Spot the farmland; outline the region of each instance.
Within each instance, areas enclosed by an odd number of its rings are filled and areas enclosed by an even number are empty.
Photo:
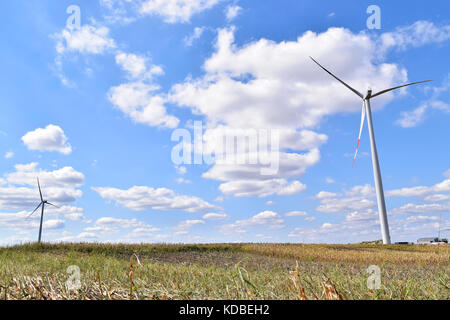
[[[381,299],[449,299],[450,279],[450,246],[391,245],[387,246],[372,244],[332,245],[268,244],[152,245],[98,244],[81,244],[30,244],[4,248],[0,248],[0,299],[85,299],[89,300],[106,299],[153,299],[158,300],[181,299],[191,300],[208,299]],[[367,285],[368,274],[367,269],[371,264],[380,267],[381,288],[369,289]],[[67,286],[67,281],[74,276],[73,268],[68,270],[68,266],[75,266],[79,271],[79,286],[73,287]]]

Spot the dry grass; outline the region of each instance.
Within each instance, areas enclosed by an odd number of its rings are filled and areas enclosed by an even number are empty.
[[[449,299],[450,280],[449,271],[449,247],[415,246],[339,245],[236,244],[200,245],[130,245],[76,244],[44,245],[27,245],[0,249],[0,299],[7,299],[196,299],[395,299]],[[382,286],[380,290],[367,290],[367,267],[373,264],[379,265],[382,271]],[[72,290],[65,285],[71,274],[66,273],[67,266],[76,265],[81,269],[81,288]]]

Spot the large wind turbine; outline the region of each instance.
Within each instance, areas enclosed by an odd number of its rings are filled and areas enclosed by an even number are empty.
[[[43,199],[42,193],[39,181],[39,178],[37,178],[37,182],[39,190],[41,202],[40,203],[36,208],[27,218],[31,217],[39,208],[40,207],[41,207],[41,211],[40,226],[39,230],[38,243],[42,242],[41,241],[42,231],[43,222],[44,210],[45,204],[47,204],[55,207],[58,208],[57,206]]]
[[[374,177],[377,197],[378,207],[381,229],[383,244],[390,244],[391,242],[387,215],[383,188],[377,151],[373,126],[370,99],[400,88],[432,81],[429,80],[411,83],[387,89],[374,94],[372,94],[372,90],[369,88],[366,94],[364,95],[347,84],[321,65],[311,57],[310,57],[317,65],[357,95],[363,100],[361,123],[358,139],[355,155],[354,154],[353,164],[355,162],[358,150],[365,119],[365,115],[367,114],[369,133],[371,145],[372,159]]]

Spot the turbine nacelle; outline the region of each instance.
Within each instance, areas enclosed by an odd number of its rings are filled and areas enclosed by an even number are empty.
[[[372,96],[372,89],[369,87],[367,91],[366,96],[364,98],[365,100],[369,100]]]

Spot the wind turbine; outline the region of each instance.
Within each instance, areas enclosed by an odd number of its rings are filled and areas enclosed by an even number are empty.
[[[355,163],[365,119],[365,115],[367,114],[368,125],[371,147],[373,169],[377,198],[378,207],[381,229],[383,244],[390,244],[391,242],[387,215],[383,188],[377,151],[373,126],[370,100],[385,93],[408,86],[433,81],[431,80],[421,81],[407,84],[391,88],[372,94],[372,90],[369,88],[366,94],[364,95],[347,84],[321,65],[311,57],[310,57],[317,65],[354,93],[360,97],[363,101],[360,129],[358,139],[356,150],[353,161],[353,165]]]
[[[44,212],[44,208],[46,204],[59,208],[59,207],[43,199],[42,193],[39,181],[39,178],[37,178],[37,182],[39,190],[41,202],[40,203],[36,208],[27,218],[27,219],[30,217],[41,207],[41,212],[40,225],[39,232],[38,243],[42,242],[41,241],[42,232],[43,220]]]

